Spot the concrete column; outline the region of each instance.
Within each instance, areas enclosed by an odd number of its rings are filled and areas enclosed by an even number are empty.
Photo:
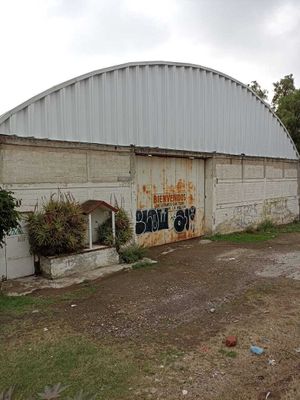
[[[88,221],[89,237],[89,248],[92,249],[92,217],[91,213],[89,214],[88,215]]]
[[[216,188],[216,165],[215,158],[213,157],[205,160],[205,180],[204,187],[205,185],[204,218],[205,223],[204,230],[205,234],[210,234],[214,232],[215,224],[215,220],[216,198],[215,194]]]
[[[113,241],[114,245],[116,241],[116,237],[115,222],[115,213],[116,212],[112,211],[112,231],[113,237]]]

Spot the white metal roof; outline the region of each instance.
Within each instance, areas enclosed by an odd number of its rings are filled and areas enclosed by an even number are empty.
[[[75,78],[53,87],[21,104],[0,117],[0,133],[13,135],[60,140],[119,145],[133,145],[137,146],[190,151],[211,152],[297,159],[298,153],[292,140],[286,129],[267,104],[242,83],[220,72],[194,64],[155,61],[129,63],[98,70]]]

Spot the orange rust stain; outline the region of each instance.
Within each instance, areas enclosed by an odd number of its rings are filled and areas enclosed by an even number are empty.
[[[164,235],[163,231],[160,231],[156,232],[153,236],[153,245],[157,245],[166,243],[165,242],[164,239]]]
[[[179,240],[183,240],[187,239],[188,235],[188,231],[185,231],[178,233],[178,238]]]
[[[194,196],[191,194],[189,194],[187,199],[188,203],[188,205],[195,205],[193,204],[194,202]]]
[[[193,182],[189,181],[188,184],[188,190],[190,191],[194,191],[195,190],[195,186]]]
[[[169,194],[173,194],[175,191],[174,185],[166,185],[165,188],[165,192]]]
[[[186,189],[186,185],[184,180],[180,179],[179,180],[176,184],[176,189],[178,192],[185,191]]]
[[[143,209],[147,208],[145,204],[146,203],[141,202],[143,201],[138,201],[138,203],[137,208],[141,210],[142,209]]]
[[[146,194],[147,195],[151,195],[151,185],[149,188],[149,185],[143,185],[142,188],[142,192]]]
[[[170,241],[165,242],[164,237],[164,232],[162,229],[161,231],[151,232],[150,232],[140,235],[137,236],[137,240],[139,244],[148,247],[150,247],[167,243]]]

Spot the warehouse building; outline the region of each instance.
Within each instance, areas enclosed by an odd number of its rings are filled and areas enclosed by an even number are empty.
[[[29,212],[58,189],[72,193],[79,202],[93,199],[124,207],[132,219],[137,241],[147,247],[200,236],[206,233],[239,231],[268,219],[278,223],[288,223],[299,216],[298,188],[298,152],[286,129],[270,108],[245,85],[222,73],[196,65],[167,62],[139,62],[125,64],[88,73],[47,90],[13,109],[0,117],[0,185],[13,191],[22,202],[22,212]]]

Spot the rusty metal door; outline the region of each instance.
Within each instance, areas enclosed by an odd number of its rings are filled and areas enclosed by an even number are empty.
[[[200,236],[203,232],[204,224],[204,160],[184,158],[137,156],[136,178],[137,190],[137,203],[135,229],[138,243],[147,246],[151,246],[163,244]]]

